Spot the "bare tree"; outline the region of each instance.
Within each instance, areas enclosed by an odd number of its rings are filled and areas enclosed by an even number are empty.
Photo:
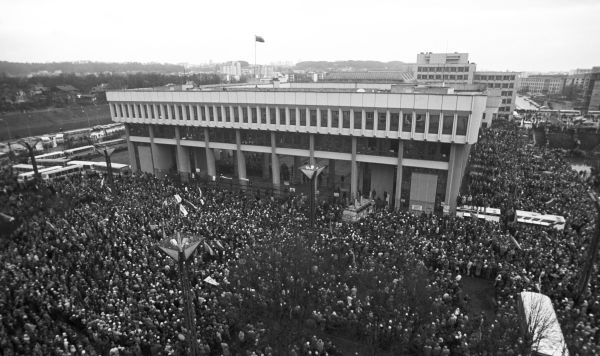
[[[568,355],[568,351],[553,307],[549,297],[540,293],[526,292],[521,292],[521,310],[525,319],[524,351],[536,355]]]

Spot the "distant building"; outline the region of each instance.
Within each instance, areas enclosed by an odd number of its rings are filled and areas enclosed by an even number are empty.
[[[239,80],[242,73],[241,63],[239,62],[231,62],[227,64],[222,66],[220,72],[223,74],[229,75],[237,80]]]
[[[58,85],[51,89],[52,100],[54,103],[66,105],[74,103],[77,99],[77,95],[79,94],[79,90],[71,85]]]
[[[417,81],[424,83],[467,84],[473,83],[473,79],[477,64],[468,62],[468,53],[429,53],[419,53],[417,56],[417,72],[416,77]]]
[[[571,74],[565,79],[565,86],[572,86],[580,90],[586,90],[588,87],[590,82],[591,74],[591,69],[590,72],[585,73],[581,73]]]
[[[501,116],[511,116],[515,109],[517,86],[518,88],[519,72],[487,71],[477,71],[474,76],[474,83],[485,84],[490,89],[498,89],[500,92],[500,105],[498,109],[498,114]]]
[[[343,83],[353,83],[357,82],[366,83],[390,83],[392,84],[409,83],[414,81],[414,74],[409,72],[387,71],[370,71],[366,72],[332,72],[325,75],[323,79],[328,82]]]
[[[567,76],[559,74],[553,74],[551,75],[530,75],[530,76],[521,78],[519,84],[519,91],[526,92],[536,95],[557,95],[562,94],[565,84]]]
[[[600,67],[594,67],[590,76],[590,82],[587,90],[584,95],[584,105],[588,111],[596,111],[600,110]]]

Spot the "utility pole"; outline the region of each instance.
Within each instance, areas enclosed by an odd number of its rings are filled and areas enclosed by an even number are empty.
[[[32,146],[28,141],[22,140],[18,141],[18,143],[24,146],[28,151],[32,164],[33,167],[35,180],[40,179],[36,160],[35,159],[35,147],[39,141],[39,139],[35,140]]]

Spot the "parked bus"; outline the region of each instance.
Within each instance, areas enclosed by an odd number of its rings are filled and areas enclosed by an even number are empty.
[[[116,150],[125,149],[127,148],[127,144],[126,139],[122,138],[118,139],[117,139],[105,141],[98,143],[99,146],[110,148],[114,148]]]
[[[65,152],[63,151],[54,151],[56,152],[51,152],[40,155],[35,156],[37,162],[38,159],[48,159],[61,158],[65,157]]]
[[[20,173],[17,178],[17,182],[20,184],[24,184],[28,182],[33,180],[35,177],[35,173],[34,171],[30,171],[28,172]],[[37,170],[40,175],[46,172],[50,172],[50,171],[62,168],[62,166],[53,166],[49,167],[45,167]]]
[[[463,217],[476,217],[480,219],[483,219],[487,221],[500,222],[501,214],[501,210],[496,208],[474,206],[470,206],[464,205],[456,208],[456,216]]]
[[[94,154],[95,150],[94,151],[94,146],[88,145],[89,146],[84,146],[66,150],[64,152],[66,157],[73,159],[88,157]]]
[[[517,210],[516,213],[516,222],[521,223],[536,225],[546,227],[552,227],[558,230],[564,230],[566,222],[565,218],[563,216],[546,214],[540,214],[540,213]]]
[[[568,356],[569,354],[564,338],[563,334],[550,298],[543,294],[531,292],[520,292],[518,300],[518,312],[520,317],[522,329],[528,348],[530,344],[532,355],[549,356],[559,355],[564,356]]]
[[[107,167],[106,162],[86,161],[70,161],[67,165],[78,165],[82,166],[84,170],[97,172],[101,174],[107,173]],[[130,174],[130,169],[129,165],[116,163],[111,163],[112,171],[114,175],[126,175]]]
[[[33,165],[29,164],[17,164],[12,166],[13,174],[17,175],[22,173],[34,171]]]
[[[79,165],[71,165],[66,167],[62,167],[58,169],[46,172],[42,174],[42,179],[45,181],[50,181],[55,180],[62,179],[66,177],[76,175],[80,175],[83,171],[83,167]]]
[[[53,158],[49,159],[36,159],[36,163],[40,166],[53,166],[57,165],[65,167],[70,160],[71,159],[65,158]]]

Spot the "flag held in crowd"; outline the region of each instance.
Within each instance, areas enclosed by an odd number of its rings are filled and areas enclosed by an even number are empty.
[[[179,209],[181,214],[185,217],[187,217],[188,213],[187,209],[182,205],[179,205]]]
[[[520,251],[522,248],[521,246],[512,235],[509,235],[509,236],[511,240]]]
[[[208,284],[215,286],[219,286],[219,283],[213,278],[209,276],[202,280]]]
[[[182,202],[182,198],[177,194],[175,194],[174,197],[176,201],[177,205],[178,204]]]
[[[199,211],[199,208],[189,201],[190,200],[184,199],[184,201],[197,211]]]
[[[264,43],[265,41],[263,37],[255,35],[255,41],[258,42]]]
[[[204,243],[204,247],[206,252],[208,253],[212,256],[214,256],[214,252],[212,248],[205,242]]]

